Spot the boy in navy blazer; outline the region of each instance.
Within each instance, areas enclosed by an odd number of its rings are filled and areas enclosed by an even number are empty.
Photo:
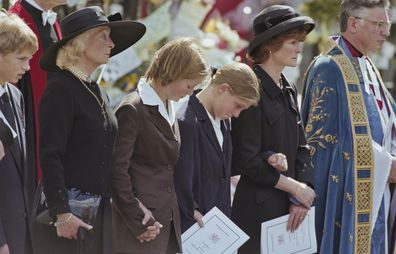
[[[0,162],[0,194],[0,237],[0,254],[26,254],[31,253],[30,234],[29,228],[31,204],[32,200],[30,196],[34,191],[29,189],[26,184],[27,178],[25,137],[24,103],[22,95],[20,91],[10,83],[16,83],[29,68],[29,61],[38,48],[37,39],[32,30],[17,15],[0,12],[0,114],[2,130],[1,145],[4,149],[4,156]]]

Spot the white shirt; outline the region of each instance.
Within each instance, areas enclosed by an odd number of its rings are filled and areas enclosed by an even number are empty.
[[[145,79],[140,79],[137,88],[143,104],[153,106],[158,106],[158,110],[161,115],[169,124],[172,127],[175,122],[176,117],[174,109],[172,104],[168,99],[168,112],[163,102],[156,92],[151,86]]]
[[[224,140],[223,135],[221,129],[221,120],[219,119],[214,119],[207,109],[204,107],[211,122],[216,135],[218,141],[221,149],[223,150],[223,144]]]
[[[367,57],[361,57],[363,58],[359,58],[359,63],[362,71],[364,83],[365,83],[365,91],[366,93],[371,95],[376,100],[380,100],[383,102],[383,106],[381,110],[376,102],[377,109],[381,116],[381,122],[383,129],[384,129],[386,125],[389,120],[389,113],[387,109],[387,105],[386,98],[383,98],[382,94],[380,90],[380,83],[376,74],[374,68],[371,63]],[[374,94],[370,87],[370,83],[373,86]]]
[[[379,144],[372,140],[374,164],[373,180],[373,196],[372,215],[373,213],[371,229],[373,231],[377,218],[379,209],[382,201],[382,197],[384,197],[385,203],[385,211],[388,211],[390,207],[391,195],[388,182],[388,178],[390,173],[392,162],[392,155],[395,154],[394,147],[395,149],[395,140],[392,134],[392,126],[394,125],[395,118],[392,111],[390,117],[386,104],[389,105],[386,96],[384,98],[380,90],[381,82],[368,58],[363,56],[364,57],[358,58],[361,71],[363,76],[365,93],[375,98],[374,99],[377,110],[380,115],[381,123],[378,127],[383,129],[384,137],[383,141]],[[382,100],[383,106],[381,110],[378,105],[377,100],[378,99]],[[388,221],[388,213],[385,213],[385,221]],[[372,85],[375,92],[375,95],[369,86]],[[388,240],[386,234],[385,237],[386,247]],[[394,210],[391,214],[395,214]]]
[[[51,10],[46,11],[39,5],[33,0],[26,0],[27,4],[28,3],[35,8],[41,11],[42,13],[42,22],[43,26],[45,26],[47,22],[51,25],[51,36],[55,36],[56,37],[52,37],[57,39],[57,37],[55,31],[53,28],[53,24],[55,23],[57,15],[58,14]]]

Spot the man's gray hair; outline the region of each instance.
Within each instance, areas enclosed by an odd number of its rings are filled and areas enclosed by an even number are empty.
[[[385,8],[389,8],[389,0],[343,0],[341,1],[340,10],[340,28],[341,32],[345,32],[347,29],[347,24],[349,17],[357,16],[367,9],[369,9],[377,7]]]

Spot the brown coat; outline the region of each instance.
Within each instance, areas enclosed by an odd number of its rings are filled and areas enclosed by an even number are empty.
[[[144,105],[137,91],[124,98],[116,113],[119,125],[119,129],[115,145],[112,164],[113,234],[114,248],[115,252],[132,253],[157,254],[166,253],[170,233],[170,229],[174,228],[179,249],[175,251],[181,252],[180,227],[179,211],[173,183],[173,169],[179,155],[179,131],[176,120],[172,130],[169,124],[160,114],[157,106]],[[141,243],[135,238],[146,230],[147,225],[142,226],[143,211],[138,207],[137,197],[153,214],[154,218],[163,225],[161,232],[153,241]]]

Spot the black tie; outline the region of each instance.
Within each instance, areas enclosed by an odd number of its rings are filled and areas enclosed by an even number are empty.
[[[1,109],[9,124],[13,129],[16,133],[17,131],[15,123],[15,119],[13,111],[11,106],[9,97],[7,93],[8,92],[4,92],[1,98],[2,109]]]
[[[11,105],[9,97],[6,91],[5,91],[1,97],[0,109],[3,113],[7,120],[9,124],[15,132],[19,134],[18,130],[16,126],[15,117],[14,112]],[[20,157],[22,155],[20,149],[21,149],[18,138],[17,136],[14,141],[14,145],[10,147],[12,149],[14,146],[14,152],[18,153]]]

